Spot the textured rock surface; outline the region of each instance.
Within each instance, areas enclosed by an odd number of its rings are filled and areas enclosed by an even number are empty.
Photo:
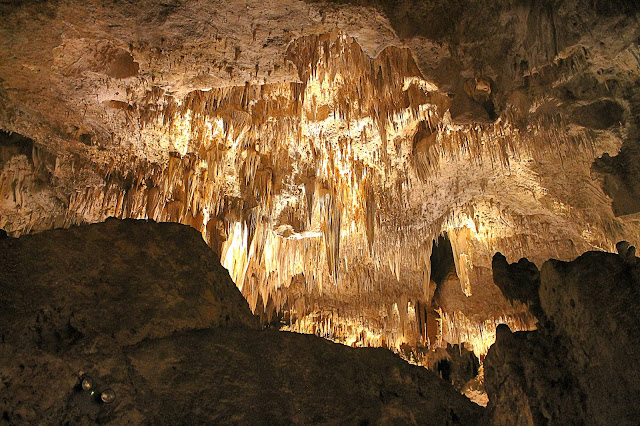
[[[456,390],[461,391],[469,381],[477,377],[480,364],[476,356],[470,351],[457,345],[450,345],[445,348],[438,348],[429,360],[429,369],[436,372],[445,380],[451,382]]]
[[[546,424],[551,423],[574,424],[635,424],[640,414],[640,405],[634,396],[640,391],[640,373],[636,367],[640,361],[640,311],[635,302],[640,295],[640,266],[635,258],[606,253],[588,252],[571,262],[551,260],[544,264],[541,271],[539,296],[542,309],[548,320],[538,331],[511,333],[507,326],[499,326],[496,341],[485,358],[486,387],[489,398],[490,418],[497,424]]]
[[[500,253],[496,253],[492,259],[493,280],[504,296],[512,303],[517,301],[526,304],[529,310],[540,320],[544,320],[544,313],[540,305],[539,295],[540,279],[540,273],[536,265],[529,261],[525,258],[521,258],[517,263],[509,264],[505,257]]]
[[[491,259],[498,250],[510,261],[526,256],[538,266],[548,258],[569,259],[591,249],[611,250],[620,238],[639,244],[638,132],[640,63],[638,5],[636,1],[388,0],[319,2],[294,0],[244,0],[106,1],[54,0],[37,2],[13,1],[0,3],[0,129],[25,136],[34,142],[0,133],[3,164],[0,174],[0,226],[13,235],[101,220],[109,216],[180,222],[198,229],[218,254],[255,313],[284,316],[292,330],[311,332],[352,345],[401,347],[467,342],[480,357],[494,340],[496,323],[507,322],[513,329],[530,329],[535,325],[523,306],[510,307],[491,281]],[[455,271],[444,292],[456,298],[433,302],[435,282],[430,277],[432,241],[446,233],[452,246]],[[428,319],[439,308],[442,330],[430,339]]]
[[[206,246],[198,232],[179,224],[158,224],[141,221],[109,219],[104,223],[67,230],[58,230],[16,239],[10,238],[1,241],[0,257],[2,290],[0,320],[9,327],[3,333],[4,342],[21,347],[32,347],[53,352],[75,348],[99,350],[115,341],[120,345],[138,342],[144,338],[165,336],[179,330],[229,325],[258,327],[257,321],[216,257]]]
[[[483,411],[429,371],[407,363],[384,349],[352,349],[311,336],[255,330],[256,321],[246,303],[211,250],[203,242],[198,232],[182,225],[109,220],[105,223],[0,240],[0,319],[2,335],[0,346],[0,408],[3,424],[75,424],[100,423],[203,424],[240,423],[262,424],[347,422],[443,424],[473,424]],[[90,394],[78,388],[80,370],[93,378],[96,390],[114,389],[117,399],[111,404],[98,403]]]
[[[138,388],[151,388],[135,401],[149,407],[148,413],[159,412],[153,419],[162,419],[163,406],[171,405],[180,421],[199,423],[235,421],[268,424],[290,422],[301,424],[330,422],[361,423],[445,424],[450,423],[475,424],[482,410],[426,369],[407,364],[395,355],[384,349],[349,348],[311,336],[280,332],[230,332],[219,330],[199,332],[144,343],[128,349],[127,355],[139,376],[132,383]],[[195,382],[204,388],[193,394]],[[171,357],[161,358],[157,353],[168,353]]]

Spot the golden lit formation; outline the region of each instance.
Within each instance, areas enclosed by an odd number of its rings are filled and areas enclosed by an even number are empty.
[[[627,397],[640,392],[640,309],[634,309],[640,287],[640,147],[640,0],[539,1],[445,0],[291,0],[35,1],[0,1],[0,320],[2,331],[2,384],[11,391],[0,399],[1,423],[296,424],[581,424],[637,424],[640,406]]]
[[[524,306],[514,307],[503,299],[491,282],[491,256],[498,250],[514,261],[535,249],[537,263],[548,257],[568,258],[589,248],[610,248],[617,235],[611,214],[576,208],[595,193],[602,198],[601,190],[587,179],[589,166],[601,150],[589,132],[562,123],[558,115],[535,114],[537,105],[529,106],[534,120],[522,126],[517,110],[509,110],[494,122],[468,124],[451,118],[451,99],[422,77],[409,49],[389,46],[371,59],[354,38],[338,31],[298,38],[289,45],[282,66],[297,71],[299,81],[224,87],[193,91],[180,98],[156,86],[135,102],[107,101],[109,120],[124,120],[132,133],[141,136],[126,150],[94,164],[92,185],[71,193],[66,210],[53,220],[57,226],[98,221],[110,216],[182,222],[198,229],[218,254],[253,311],[268,320],[283,319],[288,330],[312,333],[354,346],[385,346],[402,353],[402,347],[434,347],[444,343],[465,343],[481,357],[495,339],[495,324],[508,323],[512,330],[533,329],[535,322]],[[445,277],[448,284],[440,286],[432,278],[432,249],[441,234],[451,246],[455,276]],[[30,185],[30,177],[17,168],[3,170],[1,186],[5,195],[18,185]],[[32,156],[46,169],[74,161],[73,156],[62,157],[36,146]],[[490,79],[468,79],[465,89],[486,98],[492,93]],[[571,157],[581,172],[564,173],[556,160]],[[579,67],[583,52],[567,53]],[[580,188],[569,195],[564,187]]]

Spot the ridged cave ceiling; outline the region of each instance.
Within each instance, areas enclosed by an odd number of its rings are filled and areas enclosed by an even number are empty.
[[[512,330],[535,328],[535,319],[524,306],[507,302],[492,281],[491,260],[497,250],[513,262],[524,256],[538,264],[549,258],[569,259],[590,249],[610,251],[621,238],[638,245],[637,129],[640,109],[640,33],[633,5],[551,1],[450,3],[402,1],[393,9],[383,1],[357,5],[295,1],[67,2],[3,2],[0,29],[0,227],[15,235],[104,220],[110,216],[180,222],[200,230],[254,310],[269,320],[280,317],[290,330],[315,333],[347,344],[385,346],[404,352],[444,343],[468,343],[479,356],[485,353],[495,338],[496,323],[508,323]]]

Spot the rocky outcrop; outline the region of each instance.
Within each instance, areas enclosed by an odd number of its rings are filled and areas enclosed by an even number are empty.
[[[3,333],[4,343],[54,352],[65,350],[102,350],[116,342],[118,346],[136,343],[146,338],[163,337],[179,330],[223,326],[258,326],[246,303],[213,252],[205,244],[198,232],[183,225],[140,221],[108,219],[105,223],[3,240],[0,255],[3,302],[0,312],[0,321],[9,327]]]
[[[353,349],[310,336],[259,330],[246,302],[199,233],[184,225],[111,219],[104,223],[0,240],[0,320],[2,336],[0,347],[0,408],[2,423],[25,424],[148,423],[152,424],[297,423],[389,423],[473,424],[482,411],[430,371],[408,364],[384,349]],[[83,391],[81,379],[91,378],[92,388]],[[111,403],[102,402],[102,393],[116,397]]]
[[[536,265],[525,258],[521,258],[517,263],[509,264],[505,257],[500,253],[496,253],[493,258],[492,265],[494,283],[495,283],[505,297],[511,302],[517,301],[527,305],[529,311],[540,319],[543,318],[544,314],[540,306],[540,302],[538,293],[540,285],[540,274]]]
[[[619,245],[621,255],[599,252],[588,252],[571,262],[552,260],[545,263],[541,269],[539,294],[540,306],[547,320],[537,331],[512,333],[506,325],[498,326],[496,342],[489,351],[484,363],[486,389],[489,396],[490,419],[496,424],[636,424],[640,411],[640,405],[634,397],[640,390],[640,372],[637,367],[640,362],[640,310],[635,302],[640,295],[640,268],[631,248],[627,245]]]

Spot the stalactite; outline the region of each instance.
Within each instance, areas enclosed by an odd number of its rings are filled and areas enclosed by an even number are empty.
[[[450,237],[457,276],[466,297],[473,295],[477,271],[488,266],[496,250],[515,260],[533,246],[544,247],[544,253],[564,257],[593,246],[609,248],[616,239],[616,230],[586,218],[547,194],[543,182],[526,163],[568,157],[592,158],[595,154],[593,139],[585,132],[569,132],[563,119],[541,113],[522,127],[515,112],[508,110],[494,123],[461,125],[454,122],[448,109],[452,101],[432,83],[423,79],[408,48],[387,47],[374,58],[367,56],[353,38],[337,32],[297,38],[289,45],[286,61],[296,67],[300,81],[195,90],[178,99],[158,85],[130,102],[114,105],[144,140],[157,140],[157,150],[132,144],[131,150],[147,154],[115,154],[109,164],[87,165],[43,151],[34,151],[33,161],[6,165],[0,176],[0,195],[19,206],[36,186],[34,173],[53,179],[44,172],[64,160],[71,164],[63,168],[91,176],[91,185],[73,187],[74,175],[56,178],[73,188],[69,200],[53,202],[51,225],[96,222],[110,216],[181,222],[199,229],[207,242],[220,252],[222,262],[254,311],[267,315],[287,313],[290,330],[313,333],[355,346],[386,346],[399,351],[402,345],[440,345],[443,340],[469,342],[479,355],[487,351],[497,323],[504,322],[516,329],[530,329],[532,320],[515,311],[487,319],[467,318],[461,313],[440,311],[438,333],[427,333],[427,317],[433,314],[432,241],[444,232]],[[517,169],[518,176],[504,194],[518,193],[533,213],[517,210],[502,193],[503,176]],[[590,227],[588,238],[556,231],[558,238],[543,239],[531,235],[545,235],[571,221]],[[563,73],[582,64],[579,51],[573,57],[531,77],[543,78],[546,72]],[[10,225],[18,232],[28,232],[36,221]],[[0,226],[6,227],[9,219],[2,217]]]

